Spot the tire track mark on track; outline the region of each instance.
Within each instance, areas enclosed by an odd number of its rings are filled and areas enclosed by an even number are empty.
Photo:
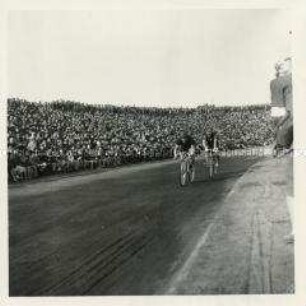
[[[101,266],[95,271],[93,271],[96,275],[100,273],[99,272],[103,271],[102,275],[98,277],[98,279],[92,283],[90,287],[87,290],[83,291],[83,294],[88,294],[103,281],[108,277],[112,275],[115,271],[119,269],[123,269],[125,265],[129,263],[130,260],[143,249],[145,248],[150,241],[154,238],[153,235],[149,235],[147,238],[145,237],[141,239],[137,239],[134,243],[132,243],[124,249],[121,253],[117,254],[108,262]],[[125,253],[126,249],[130,249],[129,252]],[[124,255],[126,254],[128,255],[120,257],[122,256],[120,255]],[[113,263],[113,266],[109,265]]]
[[[124,263],[126,259],[124,255],[127,254],[128,258],[129,251],[130,251],[140,243],[147,235],[141,232],[130,232],[126,235],[118,239],[114,242],[107,246],[99,250],[94,254],[88,258],[88,256],[84,256],[82,260],[78,259],[81,263],[77,268],[65,277],[59,283],[57,282],[53,285],[48,288],[45,288],[37,292],[30,293],[36,295],[45,294],[43,295],[50,294],[61,292],[61,288],[71,288],[81,280],[85,275],[88,279],[89,274],[93,276],[99,272],[103,270],[107,270],[107,267],[112,265],[113,261],[123,258],[120,264]],[[134,218],[133,219],[135,223],[139,222],[146,222],[141,218]],[[82,285],[81,287],[86,287],[92,281],[92,277],[89,282]],[[145,228],[145,233],[150,232],[150,228]],[[92,245],[100,241],[98,238]]]
[[[106,247],[103,248],[99,250],[92,255],[88,257],[89,256],[83,256],[83,259],[79,259],[80,261],[80,265],[74,270],[65,277],[59,282],[57,282],[49,287],[48,288],[44,288],[41,290],[35,291],[31,293],[35,295],[46,294],[53,292],[54,292],[62,286],[69,284],[71,280],[73,277],[77,278],[81,275],[78,274],[85,274],[87,273],[86,268],[83,272],[84,266],[89,268],[87,269],[90,269],[91,265],[96,264],[96,261],[100,261],[99,257],[111,249],[113,249],[115,246],[117,250],[119,250],[127,244],[125,243],[127,243],[133,239],[132,234],[133,233],[130,233],[125,236],[120,238]],[[112,257],[112,253],[108,255]],[[95,241],[93,244],[97,243]]]

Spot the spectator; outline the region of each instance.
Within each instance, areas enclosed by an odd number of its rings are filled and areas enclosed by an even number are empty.
[[[277,117],[277,121],[276,125],[277,129],[276,138],[276,145],[280,147],[283,150],[285,161],[287,168],[287,190],[286,188],[287,203],[292,225],[292,233],[286,237],[287,242],[294,242],[293,217],[293,203],[294,199],[293,176],[293,120],[292,82],[291,63],[291,58],[287,58],[279,64],[277,78],[271,82],[271,89],[272,105],[274,104],[280,106],[282,110],[282,115]]]

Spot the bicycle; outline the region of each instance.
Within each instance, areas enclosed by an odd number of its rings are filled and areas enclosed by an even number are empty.
[[[190,153],[186,152],[181,152],[180,155],[181,156],[180,161],[180,185],[182,186],[186,186],[194,181],[195,177],[195,163],[193,158]]]
[[[209,169],[209,179],[213,179],[215,175],[217,175],[219,171],[219,155],[212,149],[210,149],[205,152],[204,159],[206,167],[210,168]]]

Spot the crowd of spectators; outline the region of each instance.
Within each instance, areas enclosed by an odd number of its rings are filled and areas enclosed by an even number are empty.
[[[220,150],[228,150],[269,145],[273,140],[273,129],[268,106],[264,105],[256,105],[240,107],[219,107],[208,105],[195,108],[159,108],[101,105],[90,105],[67,101],[58,101],[50,103],[34,102],[18,99],[8,99],[8,164],[10,180],[15,181],[30,177],[53,173],[76,171],[80,169],[93,169],[99,167],[111,167],[140,162],[164,159],[172,157],[172,148],[177,138],[183,131],[187,131],[200,143],[202,135],[207,127],[212,127],[220,133]]]

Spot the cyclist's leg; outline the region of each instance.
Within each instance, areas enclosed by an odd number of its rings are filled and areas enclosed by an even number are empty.
[[[194,153],[190,148],[188,152],[190,157],[189,160],[190,158],[190,165],[192,168],[195,164],[195,157]]]
[[[209,152],[209,178],[212,178],[214,174],[214,164],[212,152]]]
[[[204,154],[203,162],[205,174],[205,177],[207,177],[207,174],[209,179],[211,177],[210,170],[211,166],[210,165],[210,153],[206,151]]]
[[[215,174],[218,174],[219,166],[219,161],[220,157],[219,154],[215,154],[214,159],[215,160],[214,163],[214,170]]]
[[[213,178],[214,172],[214,168],[212,164],[211,164],[209,168],[209,178]]]
[[[180,182],[181,186],[185,186],[187,184],[188,174],[188,167],[186,158],[181,154],[180,159]]]
[[[190,177],[189,175],[190,182],[193,182],[195,178],[195,156],[193,155],[192,154],[189,158],[189,173]]]

